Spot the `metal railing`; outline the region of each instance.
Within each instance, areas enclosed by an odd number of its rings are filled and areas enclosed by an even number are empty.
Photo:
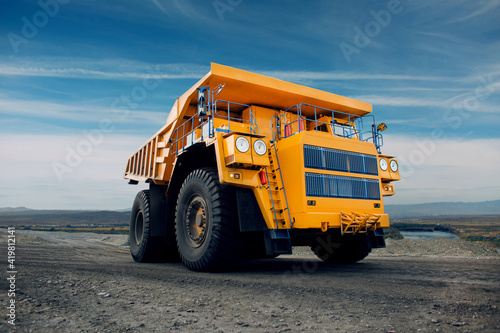
[[[176,128],[172,135],[170,139],[171,146],[170,147],[171,154],[177,155],[181,153],[186,149],[196,143],[203,141],[205,138],[213,136],[213,122],[211,118],[207,117],[206,119],[200,118],[195,115]],[[198,126],[194,127],[196,118],[201,122]],[[198,137],[197,133],[201,134]]]
[[[259,129],[254,116],[251,110],[251,106],[234,102],[222,100],[217,100],[212,103],[210,110],[214,116],[220,118],[227,119],[227,130],[231,131],[231,121],[235,121],[245,123],[249,123],[250,132],[254,134],[259,134]],[[246,119],[234,117],[231,116],[231,106],[239,108],[243,107],[242,112],[248,108],[250,119]],[[219,114],[225,111],[226,115]],[[225,107],[220,107],[221,104],[225,105]]]
[[[193,116],[176,128],[172,134],[169,141],[171,154],[178,155],[191,146],[196,143],[201,142],[206,138],[213,137],[215,131],[231,132],[231,122],[248,123],[250,133],[259,134],[259,127],[249,105],[223,100],[216,100],[212,102],[213,98],[213,94],[209,94],[210,98],[208,105],[208,112],[205,117]],[[214,129],[214,118],[221,118],[227,120],[227,127],[223,129]],[[231,112],[235,113],[235,110],[242,113],[248,109],[249,119],[243,119],[243,117],[237,117],[231,116]],[[196,119],[200,122],[196,127]]]
[[[333,135],[346,138],[357,138],[361,141],[370,142],[374,143],[378,151],[383,144],[383,140],[382,136],[377,129],[374,116],[370,115],[362,117],[339,111],[329,109],[305,103],[300,103],[285,110],[276,120],[272,119],[271,124],[273,127],[273,139],[278,138],[283,139],[309,129],[309,124],[314,123],[313,127],[313,131],[322,132],[322,127],[326,128],[330,125]],[[371,126],[365,130],[365,122],[369,122]]]

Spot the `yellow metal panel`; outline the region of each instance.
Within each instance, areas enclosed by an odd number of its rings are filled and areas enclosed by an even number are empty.
[[[365,115],[371,112],[372,108],[371,104],[323,91],[250,72],[214,63],[212,63],[210,77],[207,78],[206,84],[213,87],[219,84],[227,84],[218,97],[225,100],[238,100],[239,103],[248,104],[264,105],[268,107],[280,109],[285,109],[300,103],[306,103],[326,108],[349,113],[354,115],[361,116]]]
[[[400,180],[399,167],[397,172],[393,172],[390,168],[390,164],[391,160],[395,160],[395,158],[391,156],[385,155],[379,155],[379,156],[378,160],[380,165],[380,159],[384,158],[387,162],[388,166],[387,165],[387,170],[384,171],[379,168],[379,171],[381,179],[385,181],[393,181]]]
[[[270,165],[268,153],[270,148],[269,139],[265,138],[262,138],[252,137],[250,142],[251,146],[252,156],[252,163],[253,165],[264,166],[268,166]],[[265,143],[267,148],[267,152],[263,155],[258,155],[253,148],[254,146],[254,142],[258,140],[263,140]]]
[[[238,137],[243,136],[238,134],[233,133],[228,136],[224,138],[224,165],[228,166],[235,163],[239,163],[247,165],[252,165],[252,157],[251,138],[244,136],[248,141],[250,146],[247,152],[243,153],[239,151],[236,147],[235,142]]]

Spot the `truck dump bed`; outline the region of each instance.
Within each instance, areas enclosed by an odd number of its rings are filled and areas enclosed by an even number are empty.
[[[175,162],[176,154],[171,154],[170,150],[172,142],[172,137],[180,126],[195,113],[197,102],[197,87],[214,87],[221,85],[225,87],[217,97],[221,99],[249,105],[256,105],[278,110],[284,110],[294,105],[304,103],[327,109],[334,110],[360,117],[372,112],[371,104],[327,92],[234,68],[212,63],[210,72],[176,100],[168,116],[165,126],[158,131],[148,142],[129,158],[124,176],[124,178],[139,182],[151,180],[158,184],[168,183]],[[307,115],[306,108],[303,113]]]

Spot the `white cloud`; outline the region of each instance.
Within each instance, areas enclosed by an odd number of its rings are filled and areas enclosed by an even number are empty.
[[[438,99],[425,95],[417,94],[417,97],[403,96],[395,96],[382,94],[362,95],[355,95],[349,97],[379,106],[415,107],[446,108],[446,109],[459,108],[472,112],[500,113],[498,105],[491,98],[499,93],[500,89],[500,82],[491,84],[485,87],[479,87],[483,96],[478,99],[475,94],[475,88],[471,89],[464,93],[452,97],[442,96],[442,99]]]
[[[187,17],[193,19],[206,19],[212,16],[214,12],[210,11],[207,11],[205,6],[200,7],[195,5],[199,5],[190,1],[182,0],[184,1],[176,0],[152,0],[155,6],[170,17],[175,16],[182,14],[182,16]]]
[[[163,79],[199,79],[211,69],[207,66],[185,63],[156,64],[127,59],[100,59],[78,58],[41,57],[39,58],[18,58],[14,60],[7,58],[0,58],[0,75],[19,76],[73,78],[92,79],[109,79],[113,80],[154,78]],[[247,69],[247,70],[269,76],[291,81],[309,80],[318,81],[325,80],[329,81],[360,80],[392,80],[415,81],[450,81],[451,77],[420,75],[382,74],[374,73],[336,72],[292,71],[286,71],[280,70],[270,71],[255,69]]]
[[[285,80],[294,81],[307,79],[310,80],[328,80],[332,81],[337,80],[397,80],[420,81],[444,81],[450,78],[435,76],[403,75],[397,74],[373,74],[367,73],[345,72],[323,72],[301,71],[260,71],[256,70],[255,72],[265,75]]]
[[[470,2],[468,1],[465,3],[473,5],[474,9],[466,9],[470,12],[466,15],[449,20],[445,23],[450,24],[454,24],[472,20],[473,19],[477,19],[477,17],[487,13],[491,13],[495,9],[500,6],[500,1],[478,1]],[[460,6],[459,3],[455,5]]]
[[[355,95],[357,96],[352,96],[352,98],[376,105],[390,106],[413,107],[437,107],[441,108],[451,106],[444,100],[435,100],[422,98],[406,97],[393,97],[389,95]]]
[[[397,135],[384,135],[383,153],[398,156],[402,177],[402,181],[395,183],[397,194],[392,198],[387,199],[389,203],[413,203],[455,201],[476,201],[500,199],[500,177],[498,177],[498,165],[500,165],[500,139],[446,140],[433,140],[428,137],[417,137]]]
[[[160,64],[148,63],[126,59],[101,59],[46,57],[38,58],[18,58],[13,61],[10,59],[0,58],[0,75],[9,76],[40,77],[72,78],[87,79],[122,80],[153,79],[198,79],[204,75],[209,71],[209,67],[192,64],[175,63],[169,64]]]
[[[78,135],[4,135],[0,134],[0,153],[3,157],[0,166],[0,172],[6,176],[2,182],[2,206],[24,206],[40,209],[121,209],[129,207],[137,191],[144,186],[129,186],[122,176],[129,156],[147,141],[148,137],[144,136],[120,135],[112,134],[94,135],[94,143],[82,134]],[[69,168],[72,172],[63,172],[61,182],[52,164],[57,163],[68,166],[67,158],[73,163],[81,158],[79,164]],[[89,153],[82,154],[82,147],[90,148]]]
[[[156,64],[127,59],[105,59],[48,57],[32,58],[18,58],[14,60],[0,56],[0,76],[39,77],[48,77],[68,79],[132,80],[156,79],[160,80],[193,79],[199,79],[209,72],[210,67],[189,63],[170,63]],[[276,70],[272,71],[247,68],[247,70],[283,80],[301,83],[313,86],[322,82],[349,81],[357,82],[364,81],[378,81],[390,82],[386,85],[389,90],[396,88],[406,89],[400,85],[410,82],[418,83],[419,87],[408,87],[407,91],[429,90],[438,91],[459,91],[463,93],[454,98],[467,95],[469,89],[472,93],[476,87],[499,91],[500,87],[498,80],[500,73],[500,67],[496,66],[480,70],[484,74],[457,78],[448,76],[395,74],[387,73],[331,72],[297,71]],[[422,98],[418,99],[410,97],[387,98],[386,96],[360,96],[361,101],[371,98],[381,105],[437,106],[442,107],[446,102],[441,100],[437,101]],[[487,86],[483,86],[482,81],[487,81]]]
[[[168,116],[163,112],[154,112],[134,109],[132,110],[113,109],[111,106],[105,107],[98,105],[83,105],[70,103],[66,104],[35,100],[6,99],[0,96],[0,114],[12,118],[29,117],[45,119],[52,119],[60,121],[93,122],[98,122],[104,119],[109,119],[112,121],[122,123],[140,123],[163,124]]]

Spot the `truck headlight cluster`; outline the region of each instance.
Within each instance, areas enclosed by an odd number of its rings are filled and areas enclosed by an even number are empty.
[[[246,153],[249,150],[250,144],[247,138],[240,136],[242,137],[238,137],[235,142],[235,145],[238,151],[242,153]]]
[[[379,162],[380,169],[383,171],[386,171],[388,167],[388,163],[386,159],[382,158],[381,158]]]
[[[392,172],[397,172],[398,170],[398,165],[397,161],[393,160],[391,160],[390,163],[390,168]]]
[[[256,140],[253,145],[254,151],[259,155],[264,155],[267,151],[267,147],[266,143],[262,140]]]

